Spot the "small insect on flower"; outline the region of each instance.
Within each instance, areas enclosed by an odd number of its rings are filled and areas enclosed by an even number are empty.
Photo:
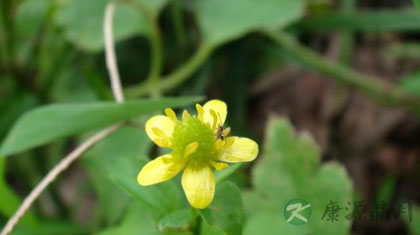
[[[200,209],[206,208],[212,201],[215,193],[215,180],[211,166],[219,171],[228,167],[228,163],[245,162],[254,160],[258,154],[259,150],[257,143],[250,139],[239,137],[227,137],[230,133],[230,128],[223,127],[227,114],[227,106],[223,101],[217,100],[210,100],[202,106],[196,103],[197,115],[191,115],[185,109],[182,115],[182,119],[178,120],[177,116],[173,110],[169,108],[165,109],[165,115],[158,115],[150,118],[146,123],[145,129],[150,139],[159,146],[172,149],[171,153],[160,156],[146,164],[139,173],[137,179],[138,183],[143,186],[151,185],[166,181],[170,179],[183,170],[182,180],[182,186],[188,201],[193,207]]]

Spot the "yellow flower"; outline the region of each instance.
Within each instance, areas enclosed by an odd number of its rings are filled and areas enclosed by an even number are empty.
[[[251,161],[255,159],[259,151],[257,143],[250,139],[238,137],[228,137],[231,128],[223,129],[223,125],[226,119],[227,113],[227,106],[223,101],[217,100],[210,100],[203,106],[196,104],[198,116],[192,116],[185,109],[182,115],[182,120],[178,120],[174,111],[169,108],[165,109],[166,116],[162,115],[158,115],[151,118],[146,122],[145,129],[150,139],[159,146],[173,149],[171,153],[160,156],[146,164],[141,170],[138,175],[137,180],[140,185],[145,186],[159,183],[171,179],[183,169],[182,182],[182,186],[189,202],[193,207],[201,209],[205,208],[212,202],[215,191],[215,181],[211,166],[220,171],[228,167],[228,163],[245,162]]]

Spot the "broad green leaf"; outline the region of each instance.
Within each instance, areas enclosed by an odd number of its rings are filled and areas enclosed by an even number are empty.
[[[128,101],[121,104],[110,102],[102,102],[82,104],[54,104],[38,108],[23,115],[15,124],[2,144],[0,150],[0,156],[4,156],[20,152],[49,142],[56,139],[107,126],[123,120],[163,109],[166,107],[172,107],[190,104],[198,100],[197,98],[186,97],[182,98],[170,98],[151,100],[142,100]]]
[[[13,97],[5,97],[4,102],[0,102],[0,114],[1,112],[0,121],[0,143],[6,135],[10,128],[16,120],[20,116],[26,111],[31,109],[37,105],[37,100],[34,96],[27,93],[19,94]]]
[[[196,12],[200,28],[204,38],[207,42],[214,45],[221,44],[226,42],[243,36],[251,31],[262,30],[277,30],[300,18],[303,14],[304,0],[266,0],[262,1],[252,0],[238,0],[234,1],[216,0],[204,0],[202,1],[197,1]]]
[[[238,234],[242,234],[243,213],[242,202],[241,194],[239,188],[234,184],[228,181],[220,185],[217,185],[216,190],[215,198],[208,208],[203,210],[199,210],[199,212],[202,217],[209,225],[213,225],[224,231],[227,235]]]
[[[103,33],[103,21],[105,8],[109,0],[96,0],[92,1],[80,0],[66,0],[59,9],[57,18],[58,24],[65,28],[66,37],[73,43],[84,50],[95,52],[102,50],[104,46]],[[166,5],[167,0],[134,0],[133,4],[123,3],[119,3],[116,8],[113,21],[113,29],[115,42],[129,38],[136,35],[148,35],[149,25],[146,17],[138,8],[143,8],[149,12],[153,18],[158,16],[160,10]]]
[[[296,23],[293,27],[300,30],[314,31],[339,30],[348,30],[371,31],[415,31],[420,29],[420,25],[416,23],[420,20],[420,13],[412,10],[386,10],[381,11],[357,11],[350,13],[343,14],[339,13],[330,13],[322,15],[310,17]]]
[[[419,95],[420,97],[420,72],[418,72],[404,77],[403,77],[399,84],[399,87],[403,90],[414,95]]]
[[[165,214],[178,209],[179,203],[179,190],[175,185],[173,181],[147,187],[141,186],[137,183],[137,175],[144,164],[148,161],[145,156],[149,149],[151,141],[147,137],[143,130],[135,127],[124,127],[105,138],[86,153],[86,158],[85,162],[94,173],[100,175],[114,183],[115,187],[113,190],[118,191],[121,189],[134,199],[160,214]]]
[[[282,119],[275,119],[270,121],[267,130],[266,144],[263,153],[252,172],[254,189],[244,194],[244,204],[248,220],[244,230],[245,234],[291,234],[332,234],[336,235],[349,233],[351,222],[345,219],[346,211],[343,209],[339,211],[338,221],[327,221],[328,217],[322,218],[327,205],[330,201],[337,202],[341,208],[352,202],[352,188],[351,181],[347,175],[345,169],[337,163],[320,164],[320,155],[319,150],[310,136],[304,133],[297,136],[289,122]],[[312,216],[306,224],[298,226],[287,223],[283,213],[287,202],[296,198],[304,199],[311,204]]]

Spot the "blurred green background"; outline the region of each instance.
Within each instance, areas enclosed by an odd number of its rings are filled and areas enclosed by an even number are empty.
[[[109,0],[0,0],[0,222],[1,228],[17,209],[23,199],[58,161],[89,136],[104,127],[129,119],[126,124],[94,146],[49,186],[19,223],[13,234],[341,234],[420,234],[420,111],[420,0],[412,0],[132,0],[117,1],[113,22],[115,46],[120,75],[127,103],[114,104],[105,61],[103,30],[104,11]],[[236,135],[256,139],[260,145],[260,155],[254,163],[233,166],[216,174],[218,184],[214,203],[206,210],[191,210],[182,192],[178,177],[164,184],[144,188],[136,184],[136,175],[145,163],[160,153],[144,133],[144,121],[168,107],[192,109],[194,103],[214,98],[224,100],[228,105],[228,124]],[[312,217],[308,223],[300,226],[288,224],[283,213],[286,203],[293,198],[301,198],[311,203]],[[322,218],[330,201],[337,202],[340,208],[337,222]],[[361,217],[354,217],[357,202],[363,202]],[[401,209],[401,200],[408,202],[406,210]]]

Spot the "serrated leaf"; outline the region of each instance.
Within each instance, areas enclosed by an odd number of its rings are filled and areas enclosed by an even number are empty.
[[[70,41],[79,47],[88,51],[97,52],[104,48],[103,31],[103,22],[105,7],[110,0],[96,0],[92,1],[80,0],[68,0],[60,7],[57,16],[57,20],[58,24],[65,28],[65,35]],[[145,0],[135,0],[133,4],[123,3],[118,4],[115,11],[113,23],[114,41],[117,42],[131,37],[137,35],[148,35],[149,26],[146,17],[134,4],[138,4],[151,13],[152,17],[156,17],[160,11],[166,4],[168,0],[155,0],[151,1]]]
[[[197,1],[197,7],[196,12],[198,19],[199,25],[205,40],[211,44],[221,44],[240,37],[252,31],[261,30],[277,30],[300,18],[303,12],[304,1],[300,0],[267,0],[263,1],[251,0],[238,0],[234,1],[216,0]]]
[[[244,230],[244,234],[254,234],[258,233],[267,234],[347,234],[350,229],[351,222],[345,219],[345,210],[340,211],[341,214],[337,221],[332,222],[322,218],[327,204],[331,200],[338,203],[342,207],[346,206],[348,202],[352,202],[352,190],[351,181],[347,175],[345,169],[337,163],[320,164],[320,154],[318,148],[310,136],[305,133],[297,136],[289,122],[282,119],[274,119],[269,122],[267,129],[266,145],[264,151],[252,173],[254,189],[244,194],[244,203],[247,213],[248,220]],[[287,202],[295,198],[299,198],[308,201],[311,205],[312,214],[310,219],[306,224],[299,226],[287,223],[283,213]]]
[[[227,235],[238,234],[242,234],[243,213],[242,202],[241,194],[239,189],[236,185],[231,182],[227,181],[216,187],[216,192],[215,197],[213,201],[208,208],[203,210],[199,210],[199,213],[202,217],[209,225],[213,225],[224,231]]]
[[[151,100],[142,100],[128,101],[121,104],[110,102],[101,102],[78,104],[56,104],[44,106],[28,112],[23,115],[15,124],[3,142],[0,149],[0,156],[5,156],[17,153],[49,142],[53,140],[95,129],[104,127],[123,120],[163,109],[167,107],[180,106],[193,103],[199,99],[186,97],[184,98],[170,98]]]

